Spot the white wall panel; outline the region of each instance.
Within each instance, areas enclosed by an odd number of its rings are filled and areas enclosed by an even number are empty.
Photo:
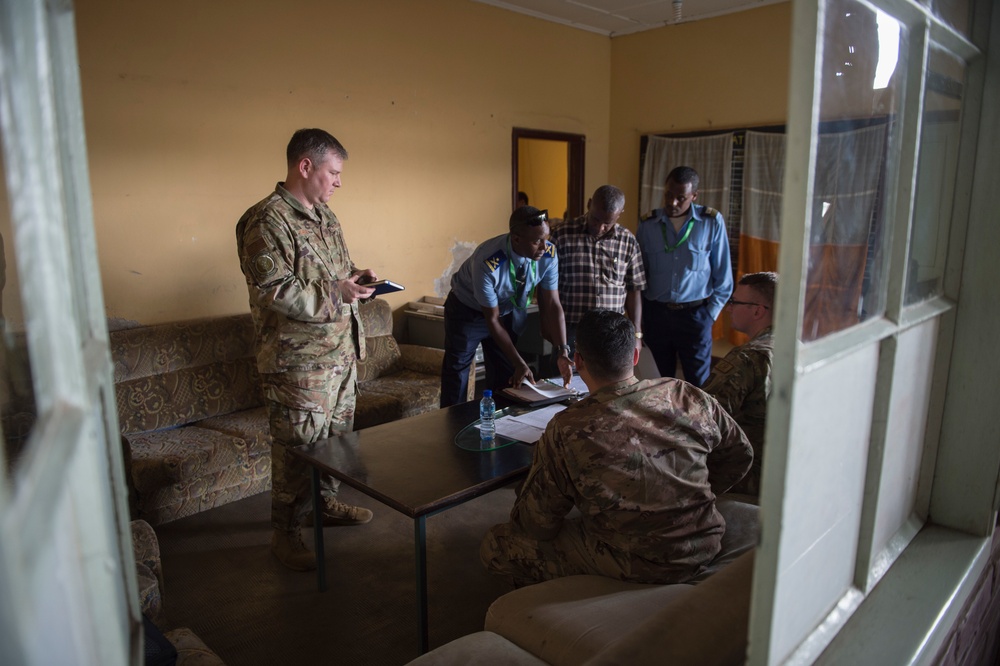
[[[874,343],[800,377],[795,387],[794,414],[791,424],[784,510],[783,540],[779,552],[772,644],[771,663],[782,662],[827,615],[851,587],[853,579],[871,428],[872,409],[878,361],[878,344]]]
[[[938,332],[939,319],[935,318],[900,334],[898,340],[887,422],[884,459],[878,497],[873,543],[874,554],[885,550],[890,540],[914,512],[922,457]]]

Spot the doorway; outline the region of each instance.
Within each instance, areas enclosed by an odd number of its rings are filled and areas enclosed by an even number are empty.
[[[530,205],[549,211],[549,217],[553,219],[574,218],[584,213],[584,176],[585,136],[581,135],[522,128],[514,128],[512,135],[512,208],[516,207],[518,191],[527,194]]]

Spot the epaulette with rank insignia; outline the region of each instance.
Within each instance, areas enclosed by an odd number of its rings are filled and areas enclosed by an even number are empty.
[[[555,258],[556,254],[556,246],[549,241],[545,241],[546,245],[545,250],[542,256],[544,257]]]
[[[483,261],[484,264],[491,273],[497,270],[497,269],[502,262],[507,259],[506,253],[501,249]]]
[[[713,208],[707,206],[703,208],[703,216],[715,218],[719,215],[719,211]]]
[[[652,210],[647,213],[643,215],[640,215],[640,222],[644,222],[655,217],[656,213],[656,210]]]

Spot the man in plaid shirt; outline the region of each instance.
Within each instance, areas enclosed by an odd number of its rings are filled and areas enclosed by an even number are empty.
[[[635,236],[616,222],[624,210],[625,200],[624,193],[613,185],[603,185],[595,191],[588,205],[588,213],[574,220],[567,220],[552,231],[551,240],[556,246],[559,259],[559,292],[565,315],[568,345],[575,350],[576,327],[583,315],[591,309],[604,309],[624,313],[633,323],[637,332],[636,346],[641,348],[641,302],[640,293],[647,284],[639,246]]]

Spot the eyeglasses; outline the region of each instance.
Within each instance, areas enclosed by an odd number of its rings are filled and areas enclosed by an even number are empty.
[[[740,305],[747,306],[758,306],[762,307],[766,309],[770,309],[769,306],[764,305],[759,303],[740,301],[730,298],[726,304],[730,306],[736,306]]]

